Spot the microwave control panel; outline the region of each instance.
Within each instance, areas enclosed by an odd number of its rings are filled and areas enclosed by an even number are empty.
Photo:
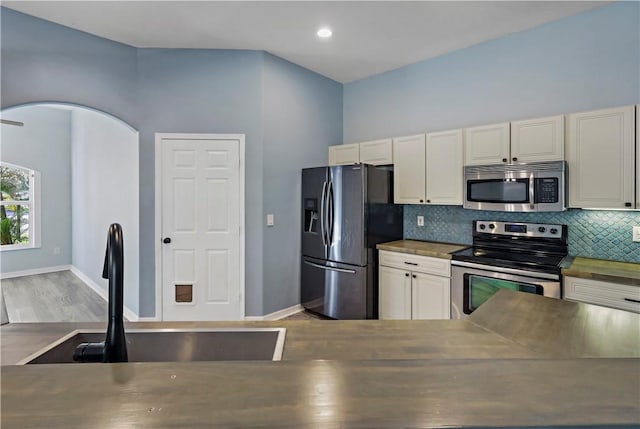
[[[559,193],[558,178],[535,178],[535,203],[557,203],[559,200]]]

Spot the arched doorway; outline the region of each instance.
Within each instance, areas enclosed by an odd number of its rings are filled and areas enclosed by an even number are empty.
[[[2,151],[0,161],[40,172],[39,219],[33,219],[39,224],[40,242],[37,246],[14,250],[0,248],[3,262],[0,268],[1,278],[18,278],[31,275],[69,270],[104,298],[107,294],[107,283],[101,276],[107,228],[110,223],[117,222],[122,225],[125,236],[125,315],[130,319],[136,320],[139,304],[139,141],[137,131],[125,122],[107,113],[85,106],[66,103],[45,102],[15,106],[2,110],[2,119],[22,123],[22,127],[2,123]],[[31,310],[22,312],[25,320],[16,315],[17,321],[68,321],[65,317],[71,317],[75,322],[79,315],[74,307],[73,297],[66,297],[58,300],[62,308],[29,315],[30,311],[37,312],[37,304]]]

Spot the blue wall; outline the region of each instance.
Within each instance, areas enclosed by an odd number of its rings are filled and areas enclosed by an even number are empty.
[[[379,75],[349,83],[344,85],[344,143],[448,129],[586,110],[634,104],[640,101],[640,2],[619,2],[457,51]]]
[[[0,80],[2,89],[1,100],[2,108],[30,102],[55,101],[75,103],[89,106],[109,113],[133,125],[137,126],[136,67],[136,49],[7,9],[0,8],[1,73]]]
[[[301,168],[326,164],[327,144],[340,144],[342,131],[342,85],[270,54],[265,54],[263,74],[264,170],[263,198],[264,202],[263,224],[267,213],[275,214],[275,225],[265,229],[263,246],[264,264],[264,315],[299,303],[300,261],[300,222]]]
[[[0,135],[2,142],[2,161],[39,171],[41,178],[41,248],[35,248],[1,252],[1,273],[67,265],[71,265],[71,232],[72,212],[71,189],[71,111],[41,107],[31,107],[27,109],[17,109],[3,112],[3,119],[20,121],[24,123],[24,127],[2,126]],[[58,255],[54,251],[55,247],[59,249]]]
[[[140,132],[140,316],[153,316],[155,307],[154,222],[154,132],[206,133],[245,133],[246,140],[246,315],[256,316],[298,303],[298,261],[289,266],[295,248],[288,248],[282,253],[283,261],[269,257],[269,265],[263,265],[263,254],[282,242],[297,243],[300,234],[295,226],[298,216],[298,208],[292,215],[291,207],[299,193],[291,189],[303,167],[325,163],[327,146],[340,142],[342,130],[342,86],[336,82],[262,52],[248,51],[154,49],[136,49],[6,9],[1,7],[2,77],[2,107],[36,101],[62,101],[86,105],[112,114],[135,126]],[[267,230],[263,217],[266,212],[278,213],[277,226]],[[283,282],[265,289],[272,282]]]

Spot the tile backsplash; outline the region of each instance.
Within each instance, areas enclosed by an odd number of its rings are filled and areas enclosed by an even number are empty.
[[[404,205],[404,239],[411,239],[468,244],[472,243],[472,220],[485,220],[564,224],[568,225],[569,254],[576,256],[640,263],[640,242],[632,242],[632,226],[640,224],[640,211],[600,211],[572,209],[562,212],[536,213],[519,213],[488,211],[466,210],[459,206],[436,206]],[[416,216],[424,215],[425,225],[421,227],[417,226]]]

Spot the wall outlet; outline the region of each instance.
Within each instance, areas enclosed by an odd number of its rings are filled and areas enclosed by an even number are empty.
[[[424,216],[417,216],[417,226],[424,226]]]
[[[267,214],[267,226],[274,226],[275,223],[274,218],[274,214]]]
[[[633,229],[633,241],[636,242],[640,242],[640,226],[634,226]]]
[[[53,250],[53,252],[55,255],[59,255],[61,250],[60,249],[59,247],[55,247]]]

